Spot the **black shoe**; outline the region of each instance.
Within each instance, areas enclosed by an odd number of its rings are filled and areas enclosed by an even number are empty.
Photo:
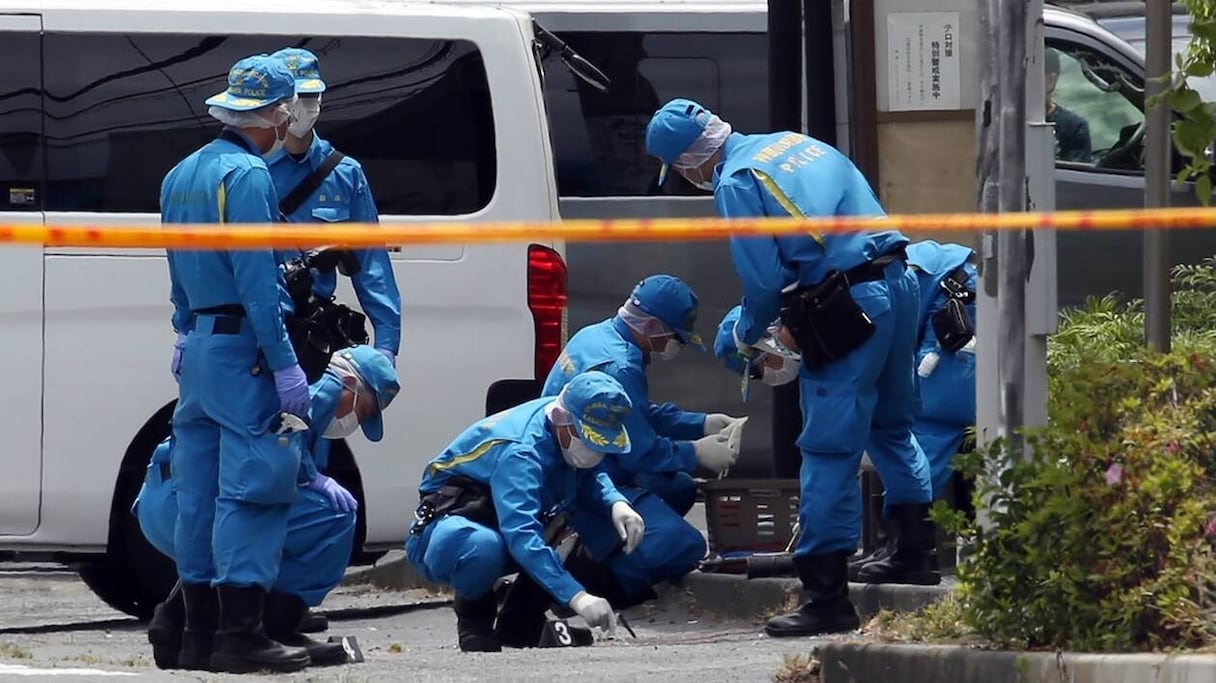
[[[504,591],[505,595],[498,609],[497,618],[494,629],[494,636],[502,646],[514,648],[538,647],[546,622],[546,613],[553,601],[549,594],[524,571],[520,571],[517,577]]]
[[[220,608],[219,621],[211,662],[213,671],[241,674],[265,670],[280,673],[287,673],[304,669],[310,662],[308,650],[300,647],[287,647],[269,638],[263,629],[263,611],[266,594],[260,586],[237,586],[223,583],[217,587]]]
[[[177,669],[186,619],[185,601],[182,590],[182,583],[178,581],[164,601],[155,607],[153,616],[148,625],[148,640],[152,647],[154,660],[157,667],[166,670]]]
[[[185,610],[185,627],[182,633],[180,650],[177,660],[178,668],[188,670],[211,671],[211,659],[218,622],[219,606],[215,590],[207,583],[200,584],[182,583],[181,591]]]
[[[885,495],[881,493],[869,495],[869,514],[875,526],[875,547],[868,553],[860,558],[850,560],[848,567],[849,581],[861,582],[860,571],[867,564],[885,559],[895,550],[894,541],[890,532],[890,527],[884,515],[884,507]]]
[[[329,624],[328,620],[325,615],[315,612],[310,609],[306,614],[299,627],[300,633],[317,633],[327,631]]]
[[[458,640],[460,649],[465,652],[501,652],[501,645],[494,631],[494,623],[497,612],[497,602],[492,591],[485,596],[476,600],[467,600],[456,595],[453,606],[457,619]]]
[[[936,527],[928,518],[929,504],[891,505],[890,528],[894,550],[887,558],[867,564],[858,571],[857,580],[865,583],[884,584],[938,585],[942,579],[937,567],[936,548]]]
[[[847,568],[848,553],[843,552],[818,555],[796,556],[794,561],[804,588],[810,596],[810,600],[794,612],[772,618],[766,623],[765,632],[772,637],[801,637],[853,631],[860,627],[860,621],[855,609],[848,597]]]
[[[304,635],[299,629],[308,607],[304,600],[295,595],[273,590],[266,596],[263,622],[266,635],[275,641],[289,647],[302,647],[308,651],[311,666],[326,666],[346,663],[347,657],[346,652],[341,643],[319,642]]]
[[[583,544],[579,542],[566,559],[565,566],[575,580],[579,582],[589,594],[601,597],[608,601],[614,610],[620,611],[659,598],[656,592],[649,586],[639,594],[628,594],[616,579],[606,563],[596,562]]]

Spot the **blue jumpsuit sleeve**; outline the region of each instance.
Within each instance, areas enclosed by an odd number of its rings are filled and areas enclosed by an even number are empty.
[[[167,253],[167,262],[171,287],[170,296],[170,301],[174,309],[171,318],[171,323],[175,332],[182,333],[187,333],[193,321],[190,304],[186,293],[179,280],[174,259],[172,253]]]
[[[704,434],[704,424],[706,417],[706,413],[700,412],[688,412],[671,403],[665,403],[661,404],[649,403],[642,408],[647,414],[647,419],[658,435],[676,440],[693,440],[701,438]]]
[[[540,521],[541,510],[538,494],[542,489],[544,477],[541,464],[527,453],[506,453],[499,461],[490,478],[490,486],[499,522],[499,530],[511,555],[522,569],[561,604],[568,604],[583,588],[564,567],[554,549],[546,545],[544,538],[544,528]]]
[[[259,345],[272,371],[277,372],[297,364],[297,359],[288,339],[280,306],[279,267],[274,251],[270,249],[236,250],[227,253],[232,266],[238,297],[250,320]],[[277,200],[269,172],[262,168],[236,170],[225,179],[226,202],[225,221],[231,223],[272,223],[277,215]]]
[[[630,453],[614,456],[624,469],[634,473],[652,473],[677,471],[690,472],[695,471],[697,463],[692,444],[686,441],[677,441],[659,436],[651,424],[646,410],[634,410],[629,413],[625,425],[631,444]],[[646,406],[650,405],[644,374],[634,368],[612,365],[605,368],[623,387],[634,405]]]
[[[387,350],[398,356],[401,333],[401,298],[388,251],[382,248],[357,250],[356,254],[361,262],[361,271],[352,278],[352,283],[361,306],[372,323],[375,348]],[[356,176],[351,221],[363,223],[378,223],[378,212],[365,176],[359,168]]]
[[[779,316],[781,291],[785,285],[785,269],[775,237],[770,236],[730,237],[730,248],[733,265],[741,281],[744,295],[741,304],[741,311],[736,330],[741,340],[747,344],[754,344],[766,333],[768,325]],[[767,216],[767,212],[760,194],[761,190],[754,182],[745,187],[737,181],[721,183],[715,194],[715,204],[719,214],[727,218]]]
[[[613,505],[617,502],[624,502],[628,503],[628,499],[616,488],[609,475],[598,468],[578,470],[579,497],[584,501],[594,504],[602,505],[605,512],[610,512]]]

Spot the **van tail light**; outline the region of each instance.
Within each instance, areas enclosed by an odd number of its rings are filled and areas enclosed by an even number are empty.
[[[535,380],[542,382],[546,379],[565,342],[568,298],[567,267],[560,255],[554,249],[534,244],[528,247],[528,307],[534,319],[535,335]]]

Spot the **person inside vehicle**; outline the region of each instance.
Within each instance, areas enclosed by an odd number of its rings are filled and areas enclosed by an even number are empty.
[[[369,347],[358,346],[336,352],[322,378],[310,386],[314,424],[324,428],[311,428],[305,433],[298,478],[299,496],[291,507],[279,572],[267,596],[263,620],[266,636],[285,645],[307,649],[311,665],[320,666],[346,662],[346,654],[341,644],[317,642],[302,634],[299,627],[308,607],[317,605],[339,584],[351,556],[358,504],[354,495],[326,473],[329,465],[329,451],[332,440],[345,438],[361,427],[369,441],[378,442],[383,438],[383,413],[399,391],[398,376],[386,357]],[[171,435],[155,448],[143,484],[132,509],[148,542],[170,559],[175,559],[174,529],[178,514],[178,501],[171,472],[175,459],[174,439]],[[179,662],[186,616],[180,581],[155,611],[147,632],[155,663],[161,669],[181,669]]]
[[[1057,160],[1093,164],[1090,134],[1088,123],[1084,118],[1059,104],[1053,97],[1061,70],[1060,54],[1056,49],[1045,48],[1045,81],[1047,97],[1047,111],[1045,120],[1054,124],[1055,140],[1055,156]]]

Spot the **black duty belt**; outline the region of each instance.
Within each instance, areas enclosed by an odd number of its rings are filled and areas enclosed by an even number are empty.
[[[876,281],[884,279],[886,266],[897,260],[907,261],[906,248],[901,247],[896,250],[882,255],[872,260],[854,267],[844,273],[846,281],[851,285],[867,282]]]
[[[211,325],[210,334],[235,335],[240,333],[242,320],[246,314],[245,308],[238,304],[225,304],[199,309],[195,309],[191,312],[196,315],[207,315],[216,316]]]

